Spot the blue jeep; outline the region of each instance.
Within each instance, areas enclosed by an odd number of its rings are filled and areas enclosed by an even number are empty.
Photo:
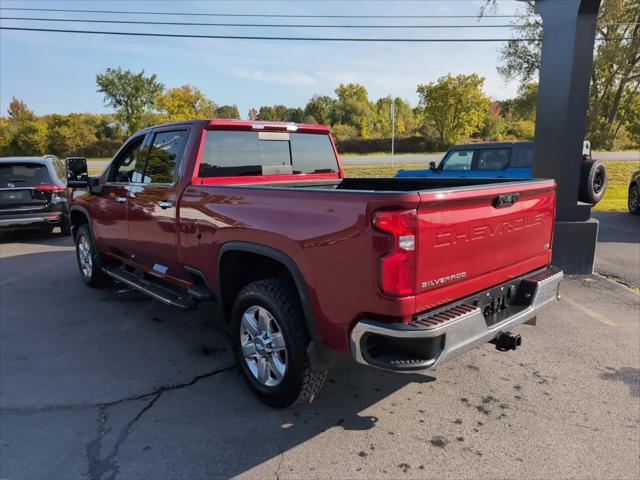
[[[420,170],[399,170],[395,177],[429,177],[452,178],[508,178],[519,179],[532,177],[533,142],[502,142],[500,143],[466,144],[454,146],[448,150],[437,167],[435,162],[430,162],[428,169]],[[592,160],[589,142],[584,142],[579,201],[594,204],[598,203],[606,191],[607,178],[606,169],[602,161]]]

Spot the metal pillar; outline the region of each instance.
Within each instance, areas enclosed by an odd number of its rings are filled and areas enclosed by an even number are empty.
[[[556,226],[553,245],[553,263],[569,273],[582,274],[592,274],[598,228],[598,221],[590,218],[591,206],[578,201],[582,146],[585,128],[589,89],[592,67],[597,15],[601,0],[536,0],[535,10],[543,19],[543,37],[533,163],[533,176],[537,178],[554,178],[558,185]]]

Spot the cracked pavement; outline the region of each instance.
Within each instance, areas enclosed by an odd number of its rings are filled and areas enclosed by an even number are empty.
[[[125,479],[298,478],[600,478],[623,479],[640,476],[640,295],[600,275],[568,278],[562,286],[563,302],[540,317],[536,327],[522,326],[523,347],[515,352],[499,353],[489,344],[425,374],[397,375],[354,365],[347,359],[334,369],[316,401],[303,408],[273,411],[253,398],[236,367],[223,325],[210,307],[187,313],[173,310],[126,289],[89,290],[81,283],[69,239],[15,233],[1,240],[0,251],[0,479],[64,479],[115,480]],[[604,242],[598,246],[598,265],[609,264],[613,273],[631,284],[635,280],[624,272],[640,272],[640,238],[619,229],[607,230],[603,221]],[[637,217],[620,227],[640,233]],[[630,252],[619,269],[621,250]]]

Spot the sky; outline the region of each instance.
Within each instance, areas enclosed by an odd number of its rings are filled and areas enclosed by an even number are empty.
[[[352,43],[160,38],[88,35],[0,30],[0,113],[4,116],[13,95],[24,101],[38,114],[80,112],[108,112],[101,94],[96,91],[95,76],[110,66],[156,74],[168,89],[190,83],[218,104],[236,104],[244,119],[251,107],[279,104],[302,108],[313,94],[332,95],[340,83],[359,82],[368,89],[370,100],[389,95],[405,98],[414,106],[418,101],[416,85],[433,81],[444,75],[477,73],[486,78],[483,90],[494,99],[512,98],[517,92],[517,82],[506,83],[496,72],[501,43]],[[329,15],[476,15],[483,3],[479,0],[310,0],[268,0],[256,1],[234,0],[136,1],[114,0],[0,0],[1,8],[16,7],[167,12]],[[0,20],[1,26],[204,34],[286,36],[442,38],[509,37],[510,29],[479,28],[379,30],[359,29],[260,28],[83,24],[6,20]],[[130,15],[1,11],[2,17],[90,18],[187,22],[345,24],[410,24],[433,25],[443,24],[470,25],[479,23],[477,19],[335,19],[237,18],[194,16]],[[499,0],[498,14],[505,15],[522,12],[522,2]],[[483,23],[506,24],[509,18],[484,19]]]

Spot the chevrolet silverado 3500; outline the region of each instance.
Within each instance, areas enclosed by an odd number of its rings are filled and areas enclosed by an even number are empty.
[[[69,208],[81,277],[89,287],[101,287],[113,279],[141,291],[166,304],[189,310],[202,301],[213,301],[229,324],[235,353],[250,388],[265,402],[278,408],[314,399],[337,352],[348,352],[359,363],[396,371],[428,369],[486,342],[494,342],[499,349],[517,348],[521,338],[509,331],[522,323],[533,323],[540,311],[557,301],[562,272],[550,265],[555,208],[555,183],[551,180],[529,180],[437,178],[345,178],[331,135],[325,126],[222,120],[201,120],[155,126],[136,133],[123,145],[101,177],[88,177],[85,160],[73,159],[68,163],[68,186],[74,188]]]

